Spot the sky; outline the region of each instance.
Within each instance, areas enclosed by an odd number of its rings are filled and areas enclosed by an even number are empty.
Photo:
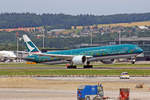
[[[27,12],[40,14],[47,13],[57,13],[55,14],[61,13],[73,15],[85,14],[102,15],[120,14],[129,13],[141,13],[150,12],[150,0],[0,0],[0,13],[11,12],[19,12],[17,13]]]

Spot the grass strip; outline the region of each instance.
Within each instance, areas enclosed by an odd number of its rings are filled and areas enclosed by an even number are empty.
[[[11,64],[8,63],[4,64],[6,63],[2,63],[1,65],[0,63],[0,67],[66,67],[65,64],[57,65],[52,65],[38,64],[27,64],[21,63],[23,64],[18,63],[20,64],[14,63],[9,63]],[[150,67],[150,64],[100,64],[98,65],[92,65],[95,67]],[[78,67],[82,67],[84,65],[78,65]]]
[[[135,75],[133,76],[141,75],[143,76],[150,75],[150,70],[139,70],[131,69],[115,70],[102,70],[86,69],[82,70],[76,69],[62,69],[64,70],[50,69],[48,70],[44,69],[40,70],[42,69],[4,69],[0,70],[0,75],[13,76],[21,75],[26,76],[34,75],[37,76],[42,76],[47,75],[45,76],[61,75],[113,75],[111,76],[116,75],[120,75],[121,72],[128,72],[130,76],[131,75]]]

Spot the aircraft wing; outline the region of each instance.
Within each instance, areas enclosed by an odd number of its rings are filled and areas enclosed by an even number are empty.
[[[66,64],[70,62],[71,61],[63,60],[58,60],[60,61],[56,61],[46,62],[42,62],[40,63],[52,65],[61,64]]]
[[[37,53],[37,55],[42,56],[46,56],[58,58],[67,60],[71,60],[73,57],[78,56],[85,56],[83,55],[67,55],[55,54],[51,54],[41,53]],[[92,58],[94,56],[86,56],[86,58]]]

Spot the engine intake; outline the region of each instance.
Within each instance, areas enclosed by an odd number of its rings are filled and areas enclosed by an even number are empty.
[[[73,56],[72,63],[75,65],[80,65],[83,64],[81,65],[86,64],[87,60],[86,56],[75,56],[74,58]]]

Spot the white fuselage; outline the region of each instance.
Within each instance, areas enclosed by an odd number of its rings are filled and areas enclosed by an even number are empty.
[[[13,51],[0,51],[0,58],[16,58],[16,56]]]

